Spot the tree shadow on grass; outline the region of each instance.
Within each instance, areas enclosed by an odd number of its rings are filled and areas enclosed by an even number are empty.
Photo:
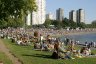
[[[51,55],[50,55],[38,54],[30,55],[24,54],[21,56],[28,56],[37,57],[49,59],[52,59]]]

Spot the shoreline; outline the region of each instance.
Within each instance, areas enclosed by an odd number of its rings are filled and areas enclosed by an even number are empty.
[[[96,32],[79,32],[75,33],[69,33],[65,34],[65,36],[68,35],[80,35],[87,34],[91,34],[96,33]]]
[[[65,36],[76,35],[83,35],[88,34],[92,34],[96,33],[95,31],[93,32],[69,32],[68,34],[68,32],[61,35],[61,34],[52,35],[52,37],[56,37],[57,38]]]

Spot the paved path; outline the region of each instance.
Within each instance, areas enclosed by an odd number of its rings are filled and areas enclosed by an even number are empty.
[[[2,40],[0,38],[0,51],[4,53],[5,53],[5,55],[9,57],[9,58],[12,62],[14,64],[23,64],[17,60],[19,59],[17,58],[13,55],[11,54],[9,50],[4,44]]]

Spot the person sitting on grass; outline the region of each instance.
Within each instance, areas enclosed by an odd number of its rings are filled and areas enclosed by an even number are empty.
[[[34,45],[34,49],[40,49],[40,42],[39,44],[38,39],[35,39]]]
[[[22,41],[22,37],[20,38],[15,42],[19,45],[21,45]]]
[[[70,42],[68,46],[67,50],[72,52],[76,51],[75,46],[75,42],[72,40],[70,40]]]
[[[49,44],[48,42],[48,50],[51,51],[54,49],[54,45],[53,44]]]
[[[80,53],[80,50],[76,50],[78,51],[74,52],[74,56],[78,58],[82,58],[83,57]]]
[[[62,59],[75,59],[71,57],[70,51],[68,51],[66,52],[63,48],[62,50],[61,44],[57,39],[56,42],[54,46],[54,50],[52,56],[52,58],[57,59],[61,58]]]
[[[91,51],[90,48],[84,47],[82,48],[80,53],[84,56],[86,56],[91,55]]]
[[[45,41],[44,40],[42,44],[40,44],[41,46],[41,50],[49,51],[48,50],[48,43]]]

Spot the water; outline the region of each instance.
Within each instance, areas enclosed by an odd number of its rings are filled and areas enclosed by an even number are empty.
[[[96,42],[96,33],[91,33],[89,34],[76,35],[72,35],[66,36],[61,37],[61,39],[63,42],[65,38],[73,39],[77,41],[77,40],[81,42],[80,43],[84,44],[86,41],[89,43],[92,41]]]

